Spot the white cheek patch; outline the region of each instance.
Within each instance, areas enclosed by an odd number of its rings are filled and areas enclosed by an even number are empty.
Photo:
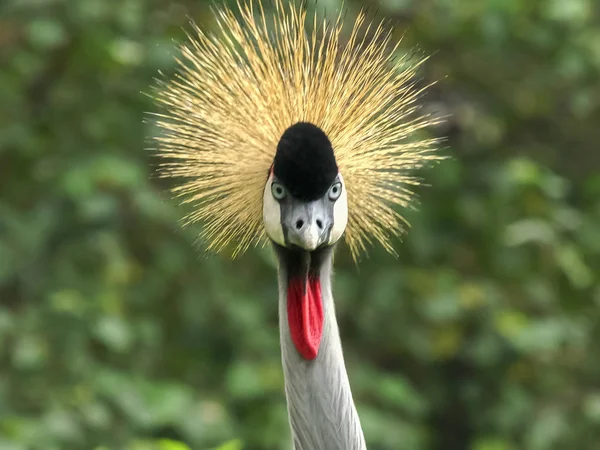
[[[348,220],[348,206],[346,189],[341,175],[340,173],[339,178],[342,183],[342,191],[339,198],[335,201],[333,209],[333,227],[330,234],[329,244],[331,245],[338,241],[344,233]]]
[[[285,244],[283,229],[281,223],[281,211],[279,203],[273,196],[271,189],[271,185],[273,180],[271,176],[266,183],[263,195],[263,219],[266,232],[269,238],[278,244],[284,246]]]

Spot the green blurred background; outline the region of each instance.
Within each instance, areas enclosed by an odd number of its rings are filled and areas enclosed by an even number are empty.
[[[212,27],[208,0],[2,0],[0,12],[0,450],[134,450],[191,448],[270,450],[290,448],[278,343],[276,274],[269,250],[256,250],[235,261],[203,255],[196,241],[198,227],[181,229],[179,221],[185,212],[165,193],[171,184],[152,175],[156,161],[145,147],[154,129],[141,121],[154,107],[146,95],[159,69],[169,73],[189,19]],[[448,137],[444,153],[454,157],[422,173],[429,185],[419,188],[419,210],[406,212],[413,229],[397,244],[398,260],[375,248],[357,269],[343,247],[336,259],[336,299],[348,370],[370,450],[600,450],[600,3],[594,0],[367,0],[348,2],[352,12],[362,5],[378,6],[378,15],[390,17],[405,36],[404,46],[432,56],[421,72],[424,82],[441,80],[422,101],[425,109],[450,118],[430,133]],[[340,1],[326,0],[318,4],[334,12]]]

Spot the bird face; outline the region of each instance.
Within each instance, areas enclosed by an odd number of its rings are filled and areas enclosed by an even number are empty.
[[[293,196],[283,183],[271,174],[265,186],[263,201],[263,218],[267,234],[271,240],[284,247],[298,247],[307,251],[312,251],[319,247],[332,245],[340,239],[346,227],[348,215],[346,190],[344,185],[342,176],[339,174],[324,195],[316,200],[308,201],[302,200]]]
[[[278,145],[274,161],[264,190],[263,201],[263,218],[267,235],[276,243],[282,246],[310,251],[336,243],[342,236],[348,220],[347,196],[342,175],[338,171],[331,145],[325,133],[316,126],[306,123],[299,123],[287,129]]]

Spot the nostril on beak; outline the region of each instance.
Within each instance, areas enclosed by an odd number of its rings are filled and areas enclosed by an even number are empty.
[[[319,219],[317,219],[316,222],[317,226],[319,229],[323,229],[323,224],[321,220]]]
[[[297,220],[295,225],[297,230],[301,229],[304,223],[303,220],[299,219],[301,220]]]

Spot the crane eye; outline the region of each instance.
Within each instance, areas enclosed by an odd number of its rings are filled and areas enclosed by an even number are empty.
[[[342,191],[342,186],[341,182],[336,182],[338,183],[333,184],[329,190],[329,199],[333,201],[337,200],[340,196]]]
[[[273,182],[271,186],[271,190],[272,194],[275,199],[280,200],[284,199],[286,195],[286,191],[284,187],[279,183],[275,182]]]

